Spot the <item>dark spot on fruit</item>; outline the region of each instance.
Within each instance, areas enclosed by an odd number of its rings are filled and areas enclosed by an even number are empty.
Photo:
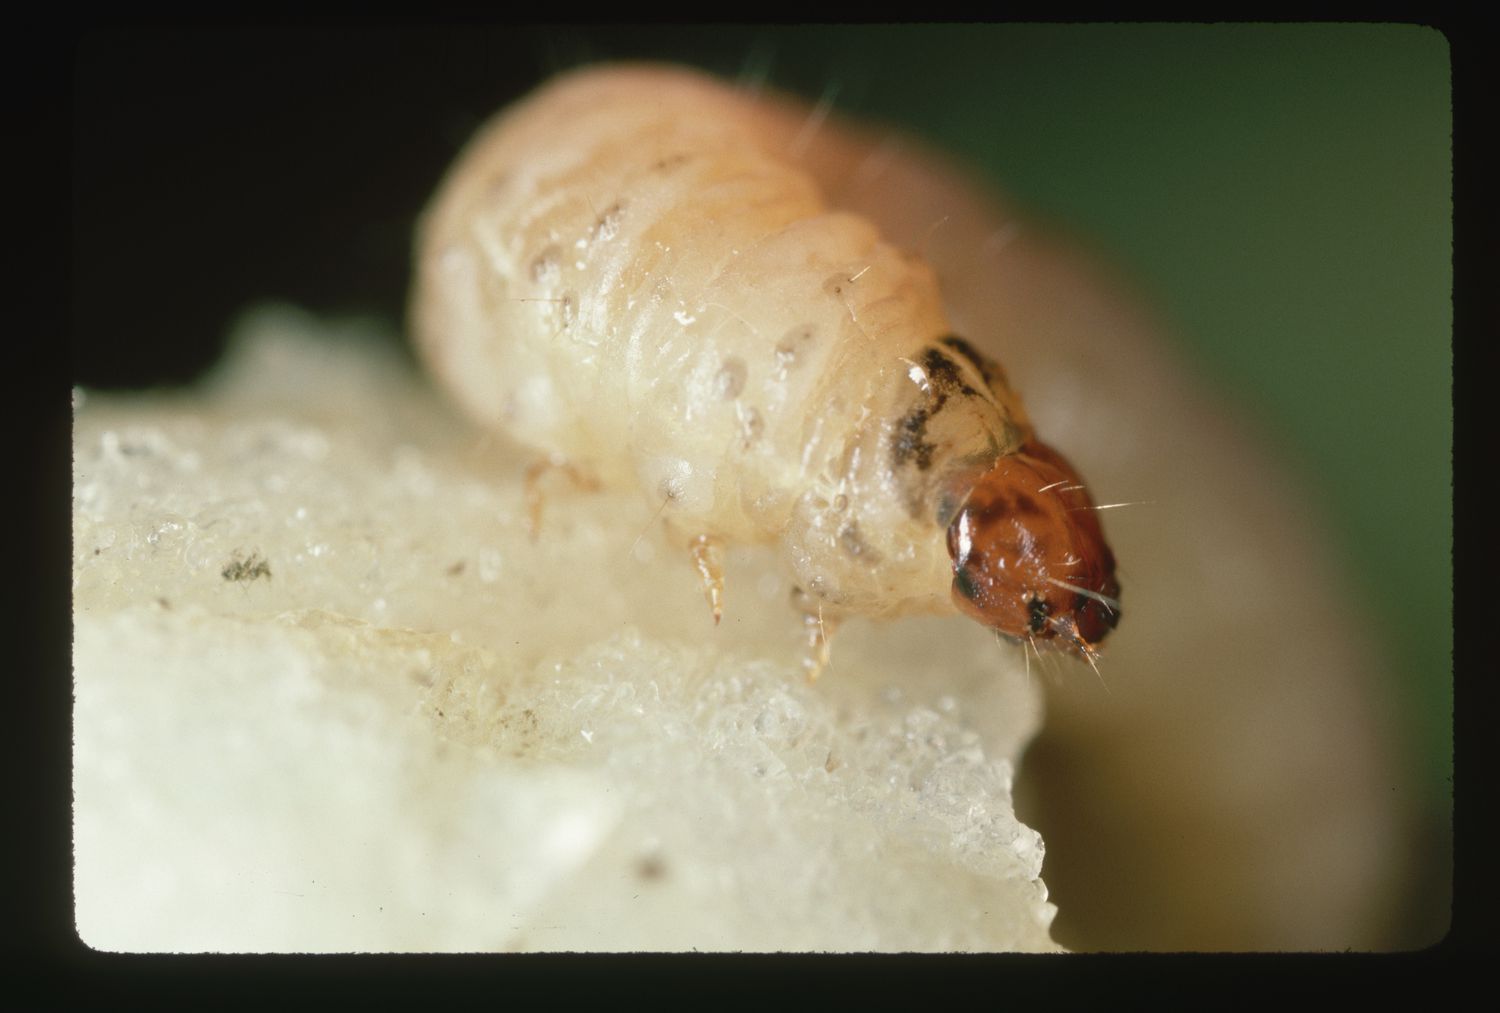
[[[270,579],[272,575],[268,562],[257,553],[252,553],[247,559],[236,552],[228,563],[221,569],[221,575],[224,580],[234,582],[248,582],[263,577]]]

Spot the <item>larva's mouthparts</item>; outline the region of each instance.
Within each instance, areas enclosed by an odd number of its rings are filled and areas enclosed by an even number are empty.
[[[1076,471],[1058,452],[1034,439],[1000,460],[976,482],[948,529],[948,547],[954,570],[953,599],[961,611],[1008,636],[1061,644],[1091,661],[1098,643],[1117,625],[1120,615],[1114,557],[1105,540],[1092,500]]]

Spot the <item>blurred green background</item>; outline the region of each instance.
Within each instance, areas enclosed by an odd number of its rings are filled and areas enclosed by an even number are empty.
[[[979,169],[1028,208],[1063,223],[1131,274],[1173,327],[1173,336],[1301,474],[1382,635],[1433,793],[1446,794],[1452,771],[1451,91],[1448,40],[1436,30],[1405,25],[946,25],[562,31],[537,36],[543,70],[560,70],[588,60],[631,57],[676,59],[830,100],[845,114],[897,121]]]

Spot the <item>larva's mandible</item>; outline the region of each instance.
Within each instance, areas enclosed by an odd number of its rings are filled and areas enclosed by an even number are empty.
[[[795,127],[739,92],[696,74],[665,68],[607,68],[565,76],[487,125],[451,171],[423,222],[412,322],[429,364],[474,417],[608,482],[635,482],[686,536],[717,610],[715,547],[731,540],[778,541],[810,608],[835,616],[960,610],[1012,637],[1061,644],[1088,658],[1119,618],[1114,563],[1087,492],[1071,465],[1035,436],[1000,367],[950,331],[935,278],[926,264],[884,242],[870,221],[828,207],[813,178],[793,161]]]

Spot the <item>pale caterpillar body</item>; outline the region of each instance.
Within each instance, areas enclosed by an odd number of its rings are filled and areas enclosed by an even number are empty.
[[[492,121],[470,144],[441,187],[420,229],[413,325],[422,355],[470,415],[551,457],[614,483],[636,483],[673,526],[701,546],[737,541],[777,542],[809,608],[830,617],[962,611],[1014,638],[1057,643],[1088,657],[1118,620],[1118,582],[1092,503],[1072,467],[1036,437],[1001,368],[951,332],[936,277],[920,259],[887,243],[868,220],[829,207],[815,179],[796,165],[797,131],[747,95],[695,73],[663,68],[606,68],[567,75]],[[718,576],[712,554],[696,554],[707,586]]]

